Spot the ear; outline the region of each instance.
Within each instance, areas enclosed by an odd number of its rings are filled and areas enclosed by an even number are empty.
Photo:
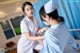
[[[49,20],[51,18],[47,15],[46,14],[46,19]]]

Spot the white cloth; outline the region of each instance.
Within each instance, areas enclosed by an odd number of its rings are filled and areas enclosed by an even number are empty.
[[[33,18],[33,22],[34,21],[33,23],[27,16],[21,21],[20,28],[21,26],[21,33],[22,35],[19,40],[17,47],[17,53],[33,53],[33,47],[34,49],[37,44],[35,41],[31,41],[27,39],[26,35],[23,33],[28,32],[33,36],[36,36],[37,30],[38,32],[39,23],[37,19],[35,18]],[[39,49],[41,49],[40,47]]]
[[[44,6],[46,13],[51,13],[52,12],[59,7],[57,3],[55,1],[51,0],[49,2],[44,5]]]

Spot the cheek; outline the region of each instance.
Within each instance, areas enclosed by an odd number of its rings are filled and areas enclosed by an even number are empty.
[[[34,10],[31,10],[31,14],[33,14]]]
[[[32,9],[31,11],[33,12],[35,10]]]
[[[47,18],[44,19],[47,21],[49,21],[49,19]]]
[[[25,14],[28,14],[28,11],[25,11]]]

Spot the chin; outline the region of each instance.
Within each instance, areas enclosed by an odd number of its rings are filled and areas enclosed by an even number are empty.
[[[33,15],[30,15],[31,18]]]
[[[30,16],[28,17],[32,17],[34,16]]]

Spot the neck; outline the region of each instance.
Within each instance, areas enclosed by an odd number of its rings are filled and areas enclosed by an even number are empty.
[[[32,17],[28,16],[29,19],[33,21],[33,17],[31,16]]]
[[[33,17],[29,17],[29,19],[33,20]]]
[[[51,20],[50,23],[51,27],[52,26],[59,24],[59,22],[55,20]]]

